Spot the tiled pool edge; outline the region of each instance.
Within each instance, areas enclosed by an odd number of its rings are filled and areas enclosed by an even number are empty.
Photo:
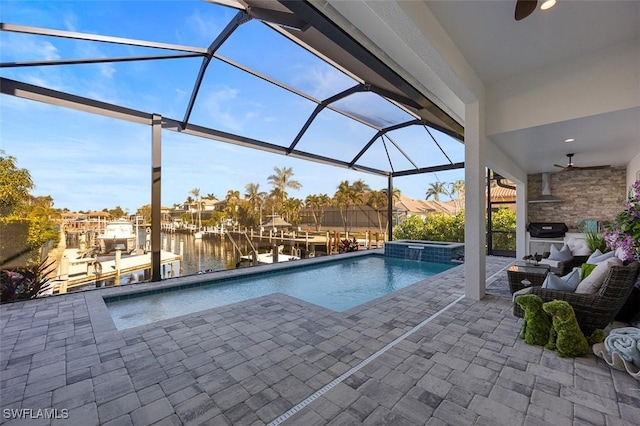
[[[94,289],[83,292],[71,293],[70,294],[83,294],[90,316],[92,326],[96,335],[124,331],[118,330],[108,310],[106,299],[144,293],[149,293],[169,291],[182,286],[195,286],[209,282],[213,276],[224,279],[238,277],[251,274],[252,269],[246,268],[237,269],[218,271],[208,274],[197,274],[165,280],[158,282],[148,282],[123,286]],[[258,267],[265,273],[270,273],[281,270],[325,263],[337,260],[335,256],[324,256],[322,257],[306,259],[295,261],[296,266],[289,262],[284,262],[273,265],[265,265]],[[358,257],[369,255],[384,255],[383,248],[342,254],[339,259]],[[175,319],[207,311],[199,311],[170,319]],[[141,325],[130,329],[138,329],[147,325]],[[260,271],[256,275],[261,275]],[[58,295],[49,297],[57,297]]]
[[[211,273],[197,274],[169,279],[158,282],[149,282],[122,287],[113,287],[102,289],[101,296],[104,299],[121,298],[142,293],[159,293],[189,287],[195,287],[200,285],[204,285],[213,281],[223,281],[229,279],[233,279],[249,275],[254,275],[256,276],[265,275],[285,270],[291,270],[308,266],[333,262],[342,259],[374,255],[379,256],[384,256],[383,249],[376,249],[342,254],[339,256],[326,256],[299,260],[269,265],[265,265],[255,268],[244,268],[218,271]]]
[[[385,256],[431,262],[446,263],[464,258],[465,248],[464,243],[458,243],[452,242],[446,243],[433,241],[411,240],[395,240],[385,243],[384,252]]]
[[[157,321],[128,328],[118,329],[107,307],[107,300],[115,296],[108,293],[121,293],[125,296],[170,291],[183,286],[195,286],[208,284],[211,280],[207,278],[207,273],[185,277],[174,278],[179,282],[142,283],[127,287],[112,287],[95,291],[89,291],[84,294],[85,300],[90,314],[91,322],[96,334],[119,332],[130,330],[138,330],[159,325],[163,323],[199,315],[222,307],[215,307]],[[225,306],[231,306],[274,296],[289,298],[301,304],[306,304],[314,308],[323,309],[332,314],[341,315],[346,318],[359,312],[375,304],[383,303],[392,298],[400,296],[414,289],[418,285],[441,278],[447,274],[454,273],[460,268],[464,268],[463,263],[449,269],[409,285],[403,288],[353,307],[342,312],[334,311],[312,303],[281,293],[275,293],[248,300],[233,303]],[[300,267],[318,264],[327,263],[341,259],[374,255],[383,256],[382,249],[342,254],[339,258],[328,256],[314,259],[310,262],[295,266]],[[241,277],[247,275],[254,275],[245,269],[235,269],[226,271],[219,271],[227,278]],[[264,273],[271,273],[291,268],[290,263],[287,262],[275,265],[267,265],[263,267],[269,269]]]

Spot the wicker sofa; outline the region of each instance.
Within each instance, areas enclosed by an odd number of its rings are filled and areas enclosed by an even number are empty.
[[[571,272],[574,267],[580,267],[582,264],[587,262],[589,255],[576,255],[571,260],[564,262],[558,262],[557,266],[551,265],[550,271],[558,275],[563,276]],[[543,253],[543,259],[542,264],[546,264],[545,260],[550,256],[549,252]]]
[[[596,329],[604,329],[615,317],[631,293],[635,283],[638,278],[639,268],[639,262],[635,261],[626,266],[615,266],[611,268],[599,290],[594,294],[579,294],[548,289],[537,286],[531,287],[530,294],[535,294],[539,296],[546,302],[554,300],[563,300],[572,305],[578,322],[584,334],[588,336]],[[513,314],[518,317],[523,317],[524,313],[517,303],[513,303]]]

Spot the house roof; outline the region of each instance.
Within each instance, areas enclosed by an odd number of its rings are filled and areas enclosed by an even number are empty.
[[[262,224],[261,226],[268,228],[269,227],[289,227],[292,225],[291,224],[287,222],[279,216],[274,216]]]
[[[491,188],[491,197],[492,201],[511,200],[515,199],[516,195],[516,191],[515,189],[500,187],[501,186],[496,186]]]
[[[399,200],[393,207],[397,209],[412,214],[441,213],[451,214],[455,212],[455,209],[451,202],[440,202],[428,200],[424,200],[416,199],[402,195],[401,195]]]

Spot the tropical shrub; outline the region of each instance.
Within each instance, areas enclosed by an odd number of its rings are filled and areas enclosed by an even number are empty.
[[[423,219],[418,216],[409,216],[404,218],[401,223],[393,228],[393,236],[394,240],[407,239],[414,240],[418,240],[422,239],[424,231],[425,223]]]
[[[516,237],[515,233],[516,227],[516,217],[515,212],[507,208],[500,208],[500,209],[492,213],[492,227],[493,233],[492,237],[493,249],[515,251],[516,249]]]
[[[51,289],[51,284],[49,275],[54,267],[55,260],[45,260],[38,265],[0,270],[0,302],[3,303],[21,300],[31,299],[41,295]]]
[[[393,238],[397,240],[404,239],[457,242],[464,242],[465,215],[463,211],[454,215],[439,213],[428,213],[424,219],[418,216],[409,216],[393,229]],[[515,235],[516,223],[515,212],[506,208],[502,208],[492,214],[492,227],[494,231],[502,231],[493,234],[493,244],[494,248],[506,250],[515,250]]]

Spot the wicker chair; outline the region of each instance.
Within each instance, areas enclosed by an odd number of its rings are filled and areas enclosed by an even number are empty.
[[[588,336],[596,329],[604,329],[615,317],[629,296],[638,277],[639,263],[635,261],[626,266],[616,266],[612,267],[598,292],[594,294],[579,294],[548,289],[540,287],[532,287],[530,293],[538,295],[546,302],[554,300],[563,300],[569,303],[574,309],[578,323],[584,334]],[[518,317],[523,317],[524,313],[517,303],[513,303],[513,314]]]

